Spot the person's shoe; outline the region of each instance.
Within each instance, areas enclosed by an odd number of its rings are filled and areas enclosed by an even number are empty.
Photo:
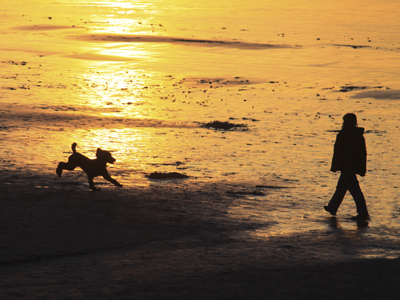
[[[362,215],[358,214],[360,215],[354,216],[350,219],[358,221],[359,220],[369,220],[369,215],[367,214],[360,214]]]
[[[324,209],[332,215],[335,216],[336,214],[337,213],[328,207],[330,206],[324,206]]]

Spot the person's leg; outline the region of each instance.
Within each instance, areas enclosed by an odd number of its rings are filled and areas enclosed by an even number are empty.
[[[358,215],[365,217],[369,215],[368,212],[366,204],[365,198],[361,190],[356,174],[352,173],[346,173],[342,174],[347,187],[347,188],[351,194],[356,204],[357,210]]]
[[[343,174],[341,174],[338,181],[337,185],[336,190],[330,201],[328,205],[328,206],[324,208],[331,213],[333,215],[335,215],[339,207],[340,206],[347,191],[347,186],[344,179]]]

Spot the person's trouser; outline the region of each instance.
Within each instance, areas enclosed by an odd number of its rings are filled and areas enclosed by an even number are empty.
[[[358,215],[368,215],[368,211],[366,206],[366,202],[355,173],[347,172],[341,172],[335,192],[333,196],[328,205],[329,209],[334,212],[336,212],[341,204],[347,191],[350,192],[356,204]]]

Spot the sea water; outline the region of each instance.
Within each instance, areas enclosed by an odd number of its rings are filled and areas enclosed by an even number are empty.
[[[145,177],[152,172],[181,172],[191,177],[185,182],[167,182],[176,188],[186,188],[205,182],[243,187],[242,201],[230,209],[231,217],[265,219],[276,224],[256,233],[261,236],[306,230],[317,230],[325,227],[323,209],[334,190],[338,175],[329,172],[334,140],[345,113],[357,113],[360,127],[365,127],[368,156],[368,173],[360,182],[373,218],[371,234],[384,234],[394,239],[400,224],[398,199],[400,92],[398,77],[400,42],[398,38],[400,7],[397,1],[362,0],[308,1],[295,0],[203,1],[149,1],[25,0],[15,3],[1,0],[0,37],[0,129],[2,170],[17,174],[25,172],[53,176],[58,161],[66,159],[70,153],[70,144],[77,142],[79,151],[93,158],[96,147],[110,150],[118,160],[109,171],[129,189],[154,184]],[[215,121],[246,125],[230,131],[208,129],[201,125]],[[347,195],[340,213],[346,216],[356,213],[351,197]],[[285,189],[263,190],[271,184]],[[344,221],[343,225],[353,229],[353,223]]]

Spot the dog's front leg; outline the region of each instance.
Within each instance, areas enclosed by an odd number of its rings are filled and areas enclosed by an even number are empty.
[[[106,175],[103,175],[103,178],[107,180],[116,186],[121,187],[124,185],[121,185],[118,181],[114,179],[107,173]]]

